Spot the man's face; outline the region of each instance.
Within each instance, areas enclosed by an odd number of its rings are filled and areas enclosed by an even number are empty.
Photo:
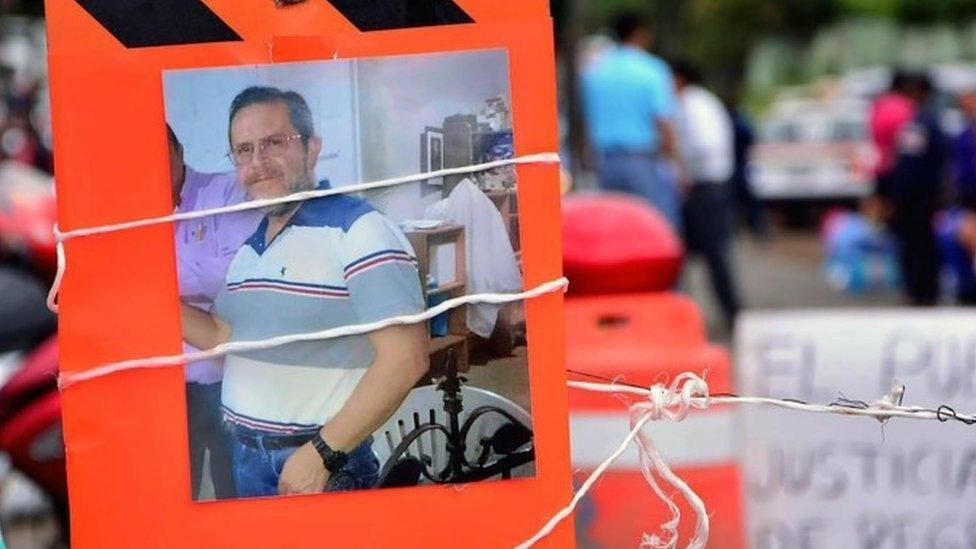
[[[231,122],[230,137],[232,151],[242,144],[250,144],[253,151],[251,158],[237,166],[238,178],[251,199],[277,198],[314,187],[314,168],[322,142],[313,136],[305,146],[300,138],[290,139],[281,154],[276,155],[269,151],[260,151],[261,141],[270,136],[292,136],[298,133],[291,123],[287,103],[280,101],[249,105],[238,111]]]

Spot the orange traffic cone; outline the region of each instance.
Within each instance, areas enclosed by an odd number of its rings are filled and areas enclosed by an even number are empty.
[[[686,370],[704,376],[712,393],[732,392],[732,380],[729,356],[725,349],[706,343],[700,315],[693,302],[682,296],[666,293],[578,297],[566,302],[569,377],[592,382],[591,376],[647,387],[653,384],[667,382]],[[727,407],[716,407],[692,413],[681,423],[655,422],[644,428],[670,467],[703,499],[711,520],[710,548],[739,549],[746,548],[741,481],[736,455],[733,411]],[[640,543],[642,532],[655,533],[670,516],[664,504],[651,492],[640,471],[639,455],[635,447],[622,456],[593,488],[576,521],[579,547],[633,547]],[[630,431],[627,403],[604,393],[570,390],[570,413],[573,465],[587,475],[606,458]],[[695,522],[693,510],[676,496],[683,518],[679,532],[680,539],[690,539]]]

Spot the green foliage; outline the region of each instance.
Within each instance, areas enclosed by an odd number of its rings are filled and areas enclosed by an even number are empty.
[[[649,17],[657,38],[656,48],[663,56],[688,58],[700,64],[717,87],[724,91],[731,92],[743,71],[746,57],[759,38],[770,35],[782,35],[799,38],[808,38],[821,26],[834,20],[840,13],[834,0],[671,0],[588,0],[585,5],[584,24],[592,32],[608,24],[615,14],[625,9],[641,12]]]
[[[957,25],[976,18],[976,0],[581,0],[583,4],[582,20],[585,28],[591,33],[607,25],[616,13],[625,9],[641,12],[648,16],[654,27],[657,39],[656,50],[664,56],[689,58],[702,66],[716,88],[726,92],[734,91],[745,72],[746,59],[760,40],[774,38],[786,44],[804,44],[810,42],[819,31],[840,21],[855,18],[889,21],[904,26],[929,26],[936,22]],[[845,68],[829,66],[833,58],[829,54],[836,45],[825,42],[817,47],[820,58],[813,59],[814,64],[828,63],[827,69],[833,70]],[[798,59],[793,69],[799,78],[808,67],[801,66],[807,61]],[[876,52],[865,52],[861,56],[850,55],[846,57],[877,57]]]
[[[962,18],[970,18],[976,15],[976,4],[971,0],[901,0],[893,2],[892,15],[901,22],[908,24],[925,24],[939,22],[955,22]]]

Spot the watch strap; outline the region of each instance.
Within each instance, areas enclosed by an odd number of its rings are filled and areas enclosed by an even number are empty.
[[[348,460],[348,454],[331,448],[325,440],[321,437],[320,433],[316,433],[311,440],[313,446],[322,459],[325,467],[330,473],[336,473],[344,467]]]

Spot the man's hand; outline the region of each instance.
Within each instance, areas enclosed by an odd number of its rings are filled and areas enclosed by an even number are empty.
[[[286,460],[279,479],[278,492],[281,495],[319,493],[323,492],[330,476],[329,471],[325,467],[321,457],[309,442],[300,447]]]

